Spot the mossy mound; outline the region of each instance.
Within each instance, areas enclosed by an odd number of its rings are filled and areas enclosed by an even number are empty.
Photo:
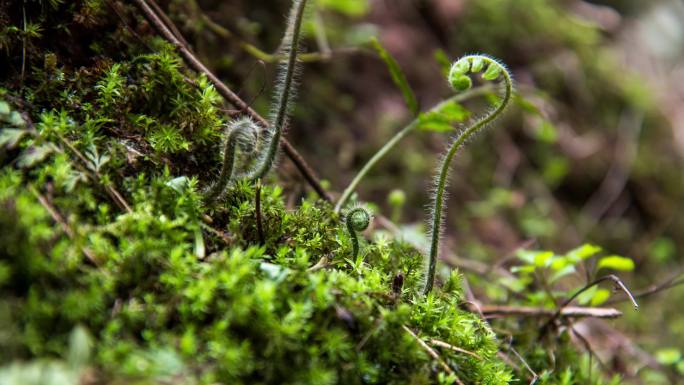
[[[197,180],[174,177],[167,171],[122,177],[122,195],[129,200],[130,213],[116,208],[103,190],[103,182],[83,176],[76,179],[78,158],[62,148],[62,142],[48,141],[51,113],[37,123],[38,130],[20,140],[17,162],[9,162],[0,173],[0,203],[3,213],[0,225],[2,306],[10,317],[4,320],[3,360],[65,356],[68,336],[76,325],[84,325],[94,338],[93,365],[99,369],[98,378],[116,382],[122,378],[157,381],[163,378],[203,383],[433,383],[439,363],[429,356],[405,329],[410,328],[423,338],[434,338],[469,351],[472,355],[445,350],[441,355],[466,383],[507,383],[511,376],[496,356],[498,347],[488,326],[474,315],[459,309],[460,291],[457,273],[436,294],[428,297],[415,296],[421,275],[422,256],[407,245],[381,239],[364,247],[359,259],[350,261],[351,243],[328,204],[307,199],[294,210],[285,210],[279,187],[265,187],[262,193],[265,245],[257,245],[253,187],[239,182],[216,207],[203,207]],[[63,143],[81,143],[84,139],[78,133],[82,123],[67,118],[73,130]],[[211,225],[201,221],[209,214],[216,219]],[[109,158],[109,152],[102,148],[99,159]],[[449,377],[439,378],[449,384]]]
[[[427,298],[417,294],[422,274],[423,257],[410,246],[377,234],[372,243],[363,241],[359,257],[353,260],[351,241],[329,205],[310,196],[296,199],[290,208],[276,182],[263,187],[260,198],[263,235],[257,230],[254,185],[239,181],[220,199],[208,206],[201,196],[219,169],[222,128],[226,123],[219,96],[206,80],[184,69],[180,59],[163,41],[149,37],[149,26],[125,12],[121,24],[108,13],[105,1],[29,3],[28,10],[16,4],[0,7],[0,18],[17,27],[23,11],[36,23],[35,35],[5,27],[0,42],[21,35],[29,47],[22,59],[19,45],[9,44],[2,85],[0,113],[4,128],[0,137],[0,326],[0,356],[3,362],[15,362],[0,369],[1,384],[140,383],[267,384],[387,383],[504,384],[513,376],[497,355],[498,345],[489,326],[476,315],[461,309],[460,277],[455,273]],[[439,351],[439,360],[431,356],[419,340]],[[114,3],[114,10],[131,11],[121,4]],[[444,348],[448,344],[464,351]]]

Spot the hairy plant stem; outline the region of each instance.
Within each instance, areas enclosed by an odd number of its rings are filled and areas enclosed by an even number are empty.
[[[261,181],[259,178],[256,183],[255,192],[255,210],[256,220],[257,234],[259,241],[260,245],[264,245],[265,241],[263,227],[262,215],[261,210]]]
[[[383,146],[362,168],[346,188],[337,202],[334,209],[335,213],[339,213],[347,202],[361,181],[375,165],[381,159],[400,141],[415,129],[420,123],[419,116],[403,128]],[[492,89],[490,85],[484,85],[451,97],[441,102],[429,110],[427,113],[436,112],[440,110],[449,103],[454,102],[461,102],[476,96],[487,94]]]
[[[208,203],[214,201],[225,188],[228,184],[233,173],[234,164],[235,160],[236,144],[238,134],[237,130],[233,130],[228,133],[228,137],[226,139],[221,170],[217,182],[213,184],[206,194],[205,199]]]
[[[307,0],[295,0],[293,4],[291,13],[288,20],[288,25],[283,44],[283,49],[287,51],[288,55],[284,68],[282,83],[279,85],[276,100],[276,111],[273,120],[269,126],[269,131],[271,131],[271,135],[266,154],[260,159],[256,169],[253,173],[250,173],[250,179],[255,180],[262,178],[270,171],[276,159],[284,126],[286,125],[291,108],[290,104],[293,96],[293,87],[295,80],[297,61],[297,56],[299,52],[299,47],[301,26],[305,11]]]
[[[162,36],[169,42],[174,45],[188,65],[196,71],[205,74],[215,87],[220,94],[229,102],[252,118],[264,127],[268,127],[268,121],[254,110],[225,84],[200,61],[182,41],[178,39],[164,22],[160,16],[147,4],[145,0],[133,0],[148,20]],[[282,138],[280,142],[284,151],[300,173],[321,198],[327,201],[333,201],[328,193],[322,186],[319,179],[313,170],[304,159],[289,142],[286,138]]]
[[[469,60],[473,58],[483,61],[488,65],[491,70],[494,65],[496,70],[500,72],[503,77],[503,82],[504,90],[502,99],[496,107],[488,114],[480,118],[467,128],[453,141],[443,159],[436,181],[436,189],[434,197],[434,206],[431,212],[432,217],[431,222],[431,240],[425,284],[422,291],[425,296],[431,291],[434,283],[435,270],[439,252],[439,244],[441,236],[442,220],[446,197],[445,192],[451,162],[453,158],[458,151],[470,137],[496,119],[505,109],[510,102],[513,89],[513,85],[511,76],[507,69],[495,60],[486,56],[479,55],[465,56],[454,64],[454,67],[465,60]],[[470,70],[470,62],[468,62],[468,69],[466,72]]]

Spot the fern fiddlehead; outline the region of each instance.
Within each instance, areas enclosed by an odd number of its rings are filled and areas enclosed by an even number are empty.
[[[272,118],[267,131],[267,149],[259,158],[254,169],[246,174],[252,182],[264,177],[271,169],[276,160],[283,129],[287,125],[292,107],[292,102],[295,96],[298,71],[298,56],[300,45],[301,26],[304,18],[307,0],[294,0],[288,19],[286,32],[281,45],[282,52],[287,58],[280,66],[274,101],[271,114]]]
[[[468,126],[453,140],[444,156],[440,167],[435,179],[435,191],[433,197],[433,208],[431,212],[430,229],[430,237],[431,241],[427,264],[426,279],[422,294],[426,295],[431,291],[434,284],[435,269],[438,256],[442,227],[442,218],[444,214],[446,203],[446,187],[451,162],[456,153],[472,135],[478,132],[499,117],[510,102],[513,89],[513,81],[510,73],[504,65],[493,58],[483,55],[468,55],[453,63],[448,78],[450,85],[457,91],[463,91],[472,88],[472,81],[468,74],[481,72],[484,80],[492,81],[502,77],[503,90],[501,99],[494,109]]]
[[[258,138],[258,129],[256,123],[248,118],[242,118],[230,122],[226,125],[223,153],[223,160],[218,180],[209,188],[205,194],[205,202],[213,202],[225,189],[234,178],[236,174],[235,169],[235,164],[239,149],[244,152],[248,153],[255,150]]]
[[[351,239],[353,248],[352,251],[353,261],[357,258],[359,251],[359,241],[356,233],[366,230],[370,224],[372,216],[369,210],[363,207],[354,207],[346,214],[345,223]]]

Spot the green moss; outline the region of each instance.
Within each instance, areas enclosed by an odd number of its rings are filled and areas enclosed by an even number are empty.
[[[14,330],[2,342],[2,360],[68,357],[70,334],[78,324],[85,326],[92,336],[93,348],[89,363],[104,383],[152,383],[171,378],[180,383],[435,383],[453,383],[453,378],[436,375],[440,367],[403,328],[408,327],[423,339],[435,338],[471,351],[479,357],[444,350],[440,356],[467,383],[508,383],[512,374],[496,356],[498,348],[493,332],[478,317],[459,308],[461,293],[456,275],[444,290],[426,298],[414,296],[420,283],[422,256],[408,245],[395,241],[361,247],[361,258],[351,260],[351,242],[329,204],[305,198],[295,209],[286,209],[281,187],[264,186],[261,207],[265,243],[260,246],[256,226],[254,186],[240,181],[220,200],[205,207],[200,194],[218,168],[221,127],[225,124],[218,95],[206,80],[184,69],[178,56],[164,43],[152,38],[146,41],[154,53],[138,52],[139,47],[115,29],[109,37],[129,46],[125,53],[108,56],[102,45],[90,45],[91,55],[99,57],[89,66],[78,67],[61,52],[46,51],[49,41],[31,48],[24,87],[12,86],[22,76],[18,71],[4,78],[6,105],[33,118],[13,143],[4,142],[0,175],[0,305],[12,315],[3,321],[2,330]],[[45,25],[81,10],[81,6],[57,4],[36,11]],[[62,361],[45,363],[58,373]],[[396,275],[404,276],[403,286],[394,285]],[[13,366],[29,372],[39,366]]]
[[[125,24],[108,14],[105,1],[28,2],[25,10],[34,27],[21,32],[22,7],[0,5],[0,20],[9,22],[0,33],[4,74],[0,81],[0,120],[9,127],[0,137],[0,360],[14,364],[0,368],[0,383],[47,383],[30,376],[35,372],[73,384],[85,373],[106,384],[155,384],[163,381],[186,384],[374,384],[455,384],[503,384],[526,379],[526,370],[507,366],[497,354],[503,347],[487,323],[465,308],[460,275],[453,271],[429,296],[416,295],[423,282],[421,253],[397,239],[361,240],[359,256],[354,259],[351,238],[329,204],[309,197],[292,204],[277,182],[263,187],[261,199],[262,240],[257,229],[254,186],[238,180],[221,199],[206,204],[202,194],[219,172],[221,138],[226,119],[219,96],[205,78],[188,71],[170,45],[149,36],[149,27],[127,6],[116,3]],[[589,383],[591,379],[575,363],[575,352],[563,350],[565,366],[554,370],[532,338],[522,343],[545,384]],[[432,338],[469,351],[471,355],[431,345],[455,375],[445,374],[442,364],[430,356],[406,328],[429,344]],[[23,59],[17,37],[25,37],[27,54]]]
[[[179,191],[169,185],[170,175],[136,179],[133,212],[95,218],[68,216],[78,239],[70,240],[53,225],[51,216],[26,186],[33,182],[21,172],[5,169],[0,177],[4,212],[2,225],[3,245],[19,246],[3,250],[3,262],[12,277],[2,285],[3,304],[12,308],[12,326],[19,330],[15,342],[24,357],[58,356],[66,351],[66,337],[76,324],[86,325],[95,337],[95,363],[107,378],[148,378],[153,381],[165,376],[180,376],[188,381],[240,383],[433,383],[436,364],[401,327],[405,324],[424,337],[436,338],[477,353],[482,359],[443,351],[443,358],[459,369],[459,377],[472,383],[506,383],[511,375],[496,358],[497,344],[489,328],[474,315],[459,309],[460,288],[425,298],[413,296],[419,282],[421,255],[405,245],[393,243],[369,249],[364,261],[352,266],[343,259],[351,251],[329,206],[307,200],[295,211],[284,210],[279,188],[264,188],[267,246],[254,246],[252,188],[242,183],[229,196],[234,200],[220,209],[232,220],[226,225],[228,242],[205,229],[196,219],[204,210],[200,207],[195,183],[189,183]],[[393,277],[400,272],[407,277],[400,297],[391,294]],[[330,256],[331,266],[315,271],[308,271],[322,256]],[[98,266],[88,265],[83,249],[98,257]],[[203,257],[198,254],[198,248],[207,250]],[[84,184],[77,189],[92,189]]]

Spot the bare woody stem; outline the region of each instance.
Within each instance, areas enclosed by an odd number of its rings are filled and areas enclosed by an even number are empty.
[[[639,307],[633,295],[620,278],[612,274],[610,274],[599,278],[589,283],[575,293],[560,305],[556,311],[542,328],[542,337],[549,328],[561,315],[564,309],[581,294],[591,288],[605,281],[611,281],[626,294],[636,309]]]

